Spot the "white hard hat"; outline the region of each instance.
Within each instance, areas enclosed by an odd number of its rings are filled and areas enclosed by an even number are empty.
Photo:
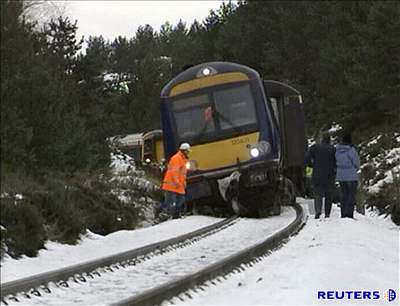
[[[191,149],[191,146],[187,143],[182,143],[179,148],[181,150],[189,151],[190,153]]]

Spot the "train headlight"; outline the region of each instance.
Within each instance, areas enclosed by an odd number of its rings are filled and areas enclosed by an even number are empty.
[[[252,148],[250,151],[250,155],[254,158],[258,157],[260,154],[260,152],[258,148]]]
[[[210,73],[211,72],[209,68],[204,68],[202,72],[204,76],[208,76]]]
[[[198,169],[198,165],[197,161],[193,160],[189,160],[186,164],[186,169],[192,171],[194,171]]]
[[[217,74],[218,73],[216,69],[210,66],[206,66],[208,67],[203,67],[197,71],[196,76],[198,78],[205,77]]]
[[[148,164],[151,162],[150,158],[148,158],[144,161]]]

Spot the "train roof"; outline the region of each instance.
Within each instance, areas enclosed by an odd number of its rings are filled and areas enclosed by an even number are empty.
[[[108,138],[109,141],[115,143],[116,143],[122,146],[130,146],[141,145],[143,142],[143,133],[134,133],[136,134],[121,135],[113,136]]]
[[[155,138],[162,138],[163,134],[163,131],[160,129],[155,129],[157,130],[152,130],[146,133],[144,133],[143,138],[143,139],[147,139],[152,137]]]
[[[266,87],[266,94],[271,96],[284,94],[285,95],[300,95],[300,93],[298,90],[291,86],[281,82],[273,80],[264,80],[264,83]]]
[[[241,72],[247,75],[249,79],[253,79],[260,78],[259,73],[255,70],[249,67],[242,65],[230,62],[207,62],[205,63],[199,64],[189,68],[179,74],[174,78],[165,86],[161,92],[161,97],[165,97],[169,96],[172,88],[178,84],[191,80],[203,77],[205,77],[200,74],[203,69],[208,68],[212,71],[212,75],[231,72]]]

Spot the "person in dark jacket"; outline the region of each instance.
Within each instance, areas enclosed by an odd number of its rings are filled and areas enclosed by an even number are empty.
[[[312,175],[312,181],[314,192],[315,219],[320,218],[322,207],[322,199],[325,198],[325,217],[329,218],[331,210],[335,178],[336,165],[335,156],[335,150],[334,146],[330,144],[330,137],[329,133],[323,133],[321,143],[311,146],[306,155],[306,165],[313,168]]]
[[[352,144],[351,134],[344,134],[341,139],[341,143],[336,146],[336,155],[335,153],[337,168],[336,180],[339,181],[340,186],[341,190],[341,216],[342,218],[346,217],[353,218],[354,207],[356,202],[356,194],[358,182],[358,172],[360,165],[358,153]]]

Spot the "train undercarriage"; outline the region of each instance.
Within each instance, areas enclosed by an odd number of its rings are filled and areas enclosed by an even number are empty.
[[[208,176],[198,176],[194,182],[189,179],[187,204],[189,209],[195,213],[223,217],[235,214],[244,217],[265,217],[273,215],[279,215],[281,210],[281,206],[290,204],[295,202],[295,189],[293,183],[287,178],[282,175],[277,164],[273,162],[263,162],[246,167],[238,167],[231,174],[221,178],[219,173],[208,173]]]

